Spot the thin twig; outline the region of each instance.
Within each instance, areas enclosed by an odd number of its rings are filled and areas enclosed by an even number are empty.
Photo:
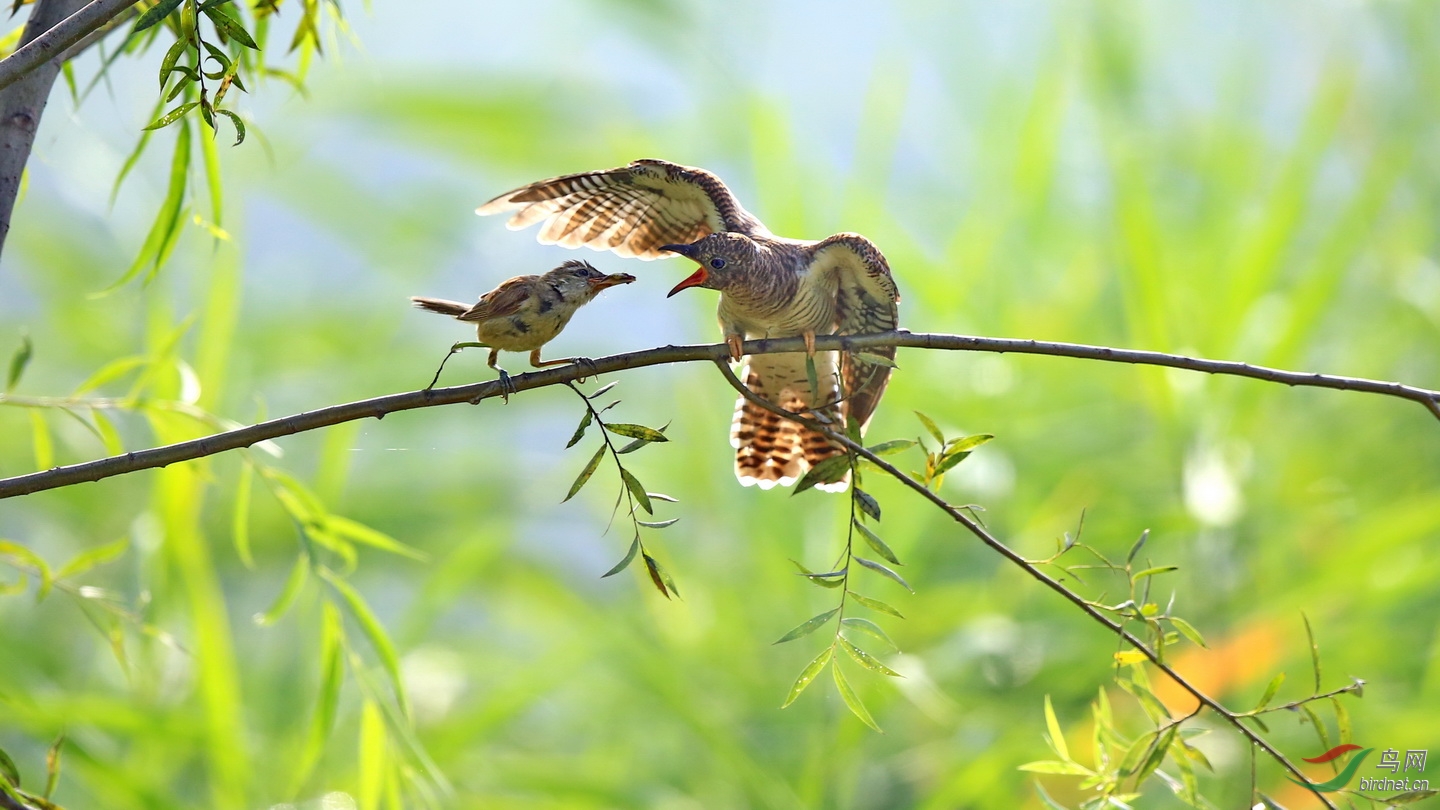
[[[715,364],[730,385],[747,400],[769,411],[823,435],[873,464],[938,507],[994,551],[1000,554],[1027,574],[1061,596],[1144,655],[1161,671],[1204,706],[1212,710],[1306,785],[1308,781],[1295,765],[1264,739],[1241,723],[1241,718],[1192,684],[1167,664],[1141,640],[1095,607],[1086,600],[1040,570],[940,496],[856,442],[816,421],[798,416],[756,395],[745,386],[723,360],[716,360]],[[1335,806],[1325,796],[1311,789],[1328,808],[1335,810]]]
[[[381,418],[397,411],[467,402],[474,403],[503,394],[504,386],[498,381],[446,388],[418,390],[322,408],[188,441],[0,480],[0,499],[161,467],[248,446],[262,441],[365,418]],[[888,346],[967,351],[1036,354],[1135,364],[1154,365],[1251,378],[1290,385],[1367,392],[1419,402],[1440,418],[1440,392],[1391,382],[1265,368],[1242,363],[1206,360],[1170,354],[1063,343],[939,334],[918,334],[901,331],[865,335],[816,337],[815,347],[822,351],[871,349]],[[729,356],[725,344],[671,345],[595,359],[588,364],[562,366],[509,377],[515,392],[561,384],[596,374],[670,363],[720,360]],[[751,355],[805,350],[804,340],[798,337],[744,342],[743,351]]]

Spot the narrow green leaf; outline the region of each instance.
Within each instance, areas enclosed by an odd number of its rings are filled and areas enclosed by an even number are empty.
[[[622,571],[629,566],[636,556],[640,547],[640,540],[637,534],[625,556],[622,560],[600,577],[603,578],[609,577]]]
[[[918,411],[913,411],[928,433],[943,447],[945,443],[945,438],[934,421],[924,414]]]
[[[613,387],[617,385],[619,381],[613,381],[601,387],[591,394],[587,395],[587,399],[593,400],[610,391]]]
[[[1145,569],[1132,575],[1132,582],[1137,581],[1143,578],[1178,570],[1179,567],[1174,565],[1166,565]]]
[[[843,479],[845,475],[849,470],[849,455],[838,455],[829,457],[807,470],[794,487],[791,493],[792,497],[819,484],[838,482]]]
[[[103,409],[97,408],[92,408],[90,413],[96,431],[99,436],[107,454],[112,456],[124,454],[124,446],[115,427]]]
[[[391,766],[384,713],[376,701],[367,698],[362,700],[359,728],[357,765],[358,779],[355,805],[362,810],[376,810],[380,808],[385,785]]]
[[[208,7],[204,12],[210,19],[215,28],[224,38],[231,39],[250,49],[258,50],[258,46],[247,30],[239,22],[225,13],[223,9],[215,7]]]
[[[565,446],[568,449],[578,443],[584,436],[593,419],[593,412],[587,407],[578,426]]]
[[[667,437],[660,431],[642,425],[626,423],[609,423],[604,427],[613,433],[635,439],[639,439],[648,442],[668,442]]]
[[[893,455],[916,446],[917,442],[913,440],[903,439],[898,439],[884,442],[867,448],[872,454],[879,456],[884,456]]]
[[[272,626],[286,613],[295,602],[308,579],[310,568],[309,558],[304,554],[299,554],[279,594],[268,610],[253,616],[254,623],[261,626]]]
[[[838,691],[843,701],[855,716],[876,732],[883,733],[882,729],[877,724],[858,696],[851,687],[839,666],[837,665],[831,668],[833,677]]]
[[[970,450],[956,453],[949,453],[943,456],[941,460],[935,467],[935,471],[934,475],[938,478],[965,460],[970,454]]]
[[[888,567],[881,563],[856,556],[854,560],[863,566],[879,573],[891,579],[912,593],[915,592],[902,577]]]
[[[10,393],[16,387],[33,356],[33,344],[28,334],[21,334],[21,344],[14,353],[10,361],[5,388],[5,393]]]
[[[131,33],[131,37],[159,23],[179,6],[182,0],[159,0],[156,4],[140,15]]]
[[[892,564],[901,565],[897,557],[887,544],[875,533],[857,519],[852,521],[854,526],[860,533],[870,547],[879,555]]]
[[[46,785],[42,795],[47,802],[53,794],[58,782],[61,770],[61,754],[63,745],[65,741],[65,735],[62,731],[57,737],[47,751],[46,760],[46,770],[47,776]]]
[[[1418,788],[1393,795],[1384,799],[1385,803],[1390,806],[1394,806],[1414,803],[1422,800],[1440,795],[1440,790],[1432,789],[1420,789]]]
[[[1285,679],[1285,673],[1281,672],[1272,679],[1267,686],[1260,700],[1253,711],[1258,712],[1264,709],[1270,702],[1274,698]]]
[[[899,368],[893,359],[877,353],[865,351],[853,352],[851,356],[860,362],[868,364],[881,366],[894,369]]]
[[[883,629],[876,623],[868,619],[857,617],[847,617],[841,620],[842,625],[865,633],[875,638],[888,646],[898,653],[899,648]]]
[[[678,499],[672,496],[662,493],[650,491],[646,493],[652,501],[661,501],[671,503],[678,503]]]
[[[1328,735],[1328,730],[1322,720],[1314,711],[1309,703],[1302,703],[1300,708],[1310,722],[1315,731],[1320,742],[1320,746],[1322,750],[1329,750],[1332,746],[1330,739]]]
[[[240,117],[233,112],[228,110],[220,110],[220,108],[216,108],[215,115],[223,115],[230,120],[230,124],[235,125],[235,142],[229,146],[240,146],[240,144],[245,143],[245,121],[240,121]]]
[[[903,677],[897,672],[884,665],[874,656],[854,644],[840,635],[838,642],[855,661],[870,670],[892,677]]]
[[[875,611],[893,616],[904,620],[904,616],[896,609],[890,605],[880,600],[876,599],[851,591],[849,597],[861,605]]]
[[[213,138],[199,138],[211,212],[211,222],[217,231],[223,226],[223,188],[221,167],[217,148]]]
[[[1068,761],[1035,761],[1018,766],[1019,770],[1036,773],[1064,775],[1092,775],[1092,771],[1077,763]]]
[[[2,749],[0,749],[0,777],[11,786],[16,787],[21,787],[21,781],[18,768],[8,754]]]
[[[968,436],[951,440],[944,447],[942,455],[947,456],[959,453],[972,451],[995,438],[993,434],[975,434]]]
[[[1322,687],[1322,670],[1319,649],[1310,623],[1307,616],[1302,611],[1302,620],[1306,630],[1308,643],[1310,651],[1314,681],[1314,691],[1318,694]]]
[[[32,427],[32,442],[36,468],[39,472],[55,467],[53,442],[43,410],[37,408],[27,409]]]
[[[652,581],[658,590],[668,599],[673,595],[680,596],[673,580],[661,564],[647,553],[642,552],[642,557],[646,565]]]
[[[881,510],[879,505],[875,498],[857,487],[854,487],[852,496],[861,511],[876,521],[880,521],[881,517]]]
[[[1123,777],[1128,777],[1135,773],[1146,760],[1158,736],[1158,732],[1152,731],[1140,736],[1132,743],[1121,760],[1118,771],[1119,775]]]
[[[175,152],[172,157],[170,177],[166,196],[134,262],[119,279],[103,290],[100,294],[108,293],[126,284],[150,264],[152,272],[162,265],[180,230],[190,152],[190,129],[183,121],[177,136]]]
[[[833,646],[825,649],[804,668],[792,686],[781,708],[785,708],[792,704],[798,697],[814,680],[830,661],[833,656],[834,650]]]
[[[1168,617],[1171,624],[1182,634],[1192,642],[1203,648],[1208,648],[1203,636],[1188,622],[1177,617]]]
[[[181,118],[187,112],[195,107],[199,106],[199,102],[186,102],[174,108],[170,111],[158,118],[150,124],[142,128],[144,130],[155,130],[163,128],[173,123]],[[176,70],[181,70],[181,68],[176,68]]]
[[[428,555],[391,537],[384,533],[356,521],[336,515],[328,515],[325,521],[326,530],[347,540],[420,561],[428,561]]]
[[[1046,694],[1044,700],[1044,707],[1045,719],[1051,747],[1062,760],[1071,761],[1071,757],[1068,751],[1068,747],[1054,710],[1050,695]]]
[[[122,537],[115,541],[88,549],[78,554],[56,572],[55,579],[65,579],[88,571],[100,565],[110,562],[122,555],[127,549],[129,545],[129,537]]]
[[[37,593],[37,602],[43,600],[48,594],[53,584],[54,578],[50,568],[43,558],[25,546],[6,540],[0,540],[0,556],[8,556],[13,558],[20,564],[34,569],[40,579],[40,584]]]
[[[647,514],[654,514],[650,499],[642,484],[626,469],[622,467],[620,471],[622,481],[640,506]]]
[[[655,529],[662,529],[678,522],[679,518],[672,518],[667,520],[654,522],[641,521],[637,521],[638,525],[648,528]]]
[[[1141,534],[1130,550],[1127,556],[1127,565],[1134,560],[1146,543],[1149,537],[1150,529],[1144,529]]]
[[[295,793],[307,782],[315,765],[324,751],[334,723],[344,676],[343,657],[344,645],[343,622],[333,603],[325,602],[322,609],[319,655],[321,682],[307,735],[299,757],[290,792]]]
[[[1135,775],[1136,783],[1142,782],[1162,764],[1170,747],[1178,732],[1179,726],[1173,725],[1162,732],[1149,752],[1144,764],[1139,768]]]
[[[608,446],[602,443],[570,488],[562,503],[567,501],[574,497],[591,477],[596,470]]]
[[[1332,697],[1331,701],[1336,717],[1338,739],[1339,743],[1344,744],[1353,743],[1352,725],[1348,712],[1343,703],[1338,697]]]
[[[819,392],[820,389],[815,361],[813,355],[806,355],[806,378],[809,386],[809,390],[813,392]]]
[[[778,645],[808,635],[823,625],[839,611],[838,607],[817,615],[807,620],[794,628],[773,643]]]
[[[810,581],[825,588],[834,588],[844,584],[848,569],[840,569],[835,571],[820,573],[815,573],[797,561],[791,559],[792,564]]]
[[[350,584],[327,568],[319,567],[318,572],[342,598],[351,615],[356,619],[390,679],[395,696],[403,714],[408,717],[410,713],[409,705],[400,672],[399,659],[393,644],[383,626],[360,594]]]
[[[162,61],[159,73],[159,83],[162,93],[168,80],[169,75],[178,62],[179,58],[183,55],[189,43],[183,39],[178,39],[167,51]]]

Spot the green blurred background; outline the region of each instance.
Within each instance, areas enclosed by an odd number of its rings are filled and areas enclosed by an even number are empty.
[[[253,126],[246,145],[223,149],[225,242],[191,226],[156,281],[95,297],[130,265],[163,194],[175,129],[160,132],[111,205],[110,188],[151,109],[158,52],[120,63],[78,109],[61,87],[48,110],[0,271],[0,352],[7,356],[27,332],[37,348],[17,395],[65,395],[117,357],[142,357],[154,372],[142,407],[109,415],[126,450],[204,434],[206,425],[155,404],[180,398],[240,423],[420,387],[466,327],[410,309],[410,294],[472,299],[502,279],[578,257],[471,212],[495,193],[543,177],[657,157],[715,170],[774,232],[803,238],[859,230],[885,250],[901,288],[907,329],[1109,344],[1440,387],[1440,272],[1435,234],[1440,193],[1440,6],[1419,2],[704,3],[660,0],[378,3],[353,7],[310,72],[307,99],[275,80],[237,102]],[[605,528],[619,483],[606,466],[575,501],[558,503],[596,441],[562,449],[581,412],[572,393],[549,388],[499,402],[415,411],[276,441],[284,457],[254,453],[307,485],[327,508],[425,552],[423,562],[364,547],[349,580],[391,636],[413,704],[413,738],[385,723],[385,669],[353,617],[335,723],[312,770],[302,767],[322,681],[321,637],[336,592],[313,577],[278,622],[256,624],[281,591],[300,547],[295,523],[236,455],[0,502],[0,534],[58,567],[81,552],[128,537],[123,554],[74,578],[134,610],[142,621],[117,621],[94,600],[28,590],[0,598],[0,741],[33,786],[55,734],[69,735],[57,800],[67,807],[368,807],[396,794],[453,807],[1041,807],[1025,762],[1045,758],[1043,697],[1050,694],[1077,758],[1090,759],[1089,702],[1104,688],[1127,735],[1148,728],[1135,703],[1113,686],[1115,639],[892,482],[868,479],[915,596],[876,578],[857,585],[908,616],[882,622],[903,653],[883,656],[903,681],[848,671],[885,733],[865,729],[825,682],[778,710],[799,669],[823,647],[826,632],[776,648],[769,642],[835,600],[795,575],[791,558],[821,571],[843,543],[844,498],[738,488],[726,439],[734,393],[700,364],[618,374],[616,419],[669,427],[670,442],[625,458],[646,485],[679,498],[659,511],[681,522],[646,538],[684,594],[665,602],[637,570],[599,580],[629,545],[627,531]],[[997,435],[944,482],[947,499],[982,505],[989,528],[1028,557],[1046,557],[1084,515],[1083,540],[1117,557],[1148,527],[1150,560],[1181,568],[1156,580],[1157,594],[1208,637],[1211,650],[1174,652],[1179,668],[1237,711],[1251,708],[1275,673],[1289,673],[1278,700],[1305,698],[1312,686],[1302,613],[1314,624],[1329,689],[1363,677],[1365,698],[1346,702],[1357,743],[1378,748],[1440,749],[1440,423],[1413,402],[1051,357],[904,351],[870,439],[919,436],[918,408],[952,432]],[[710,292],[662,297],[688,269],[584,253],[604,270],[640,276],[583,310],[547,353],[593,355],[717,338]],[[36,470],[36,418],[61,464],[106,455],[102,441],[60,410],[0,406],[0,476]],[[1216,807],[1246,806],[1251,759],[1238,735],[1222,728],[1195,740],[1216,767],[1199,778]],[[1270,716],[1271,739],[1294,759],[1322,750],[1296,712]],[[1319,806],[1262,758],[1258,785],[1293,807]],[[445,383],[489,379],[481,352],[452,359]],[[1072,807],[1082,799],[1075,776],[1038,776],[1050,795]],[[247,485],[251,568],[236,549],[233,523]],[[1149,782],[1137,807],[1181,806],[1162,783]],[[136,385],[138,367],[88,393],[120,397]],[[211,216],[197,175],[195,213]]]

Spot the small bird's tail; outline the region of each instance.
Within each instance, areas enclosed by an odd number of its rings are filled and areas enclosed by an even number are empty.
[[[443,299],[437,299],[417,296],[410,298],[416,307],[428,311],[457,318],[470,310],[471,305]]]
[[[808,470],[826,459],[845,452],[824,436],[801,426],[741,397],[738,401],[731,431],[731,444],[736,449],[735,472],[740,483],[745,486],[757,485],[762,489],[792,485]],[[766,391],[759,375],[749,370],[748,362],[741,373],[749,389],[761,398],[770,399],[773,395]],[[793,396],[775,404],[784,409],[797,412],[807,409],[808,404]],[[848,474],[840,481],[817,485],[817,489],[828,491],[845,491],[849,478]],[[835,408],[823,410],[823,415],[829,417],[838,430],[843,430]]]

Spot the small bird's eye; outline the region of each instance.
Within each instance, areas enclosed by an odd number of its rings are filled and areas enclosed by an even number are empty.
[[[723,269],[726,264],[726,259],[717,257],[711,259],[709,263],[710,267],[717,270]]]

